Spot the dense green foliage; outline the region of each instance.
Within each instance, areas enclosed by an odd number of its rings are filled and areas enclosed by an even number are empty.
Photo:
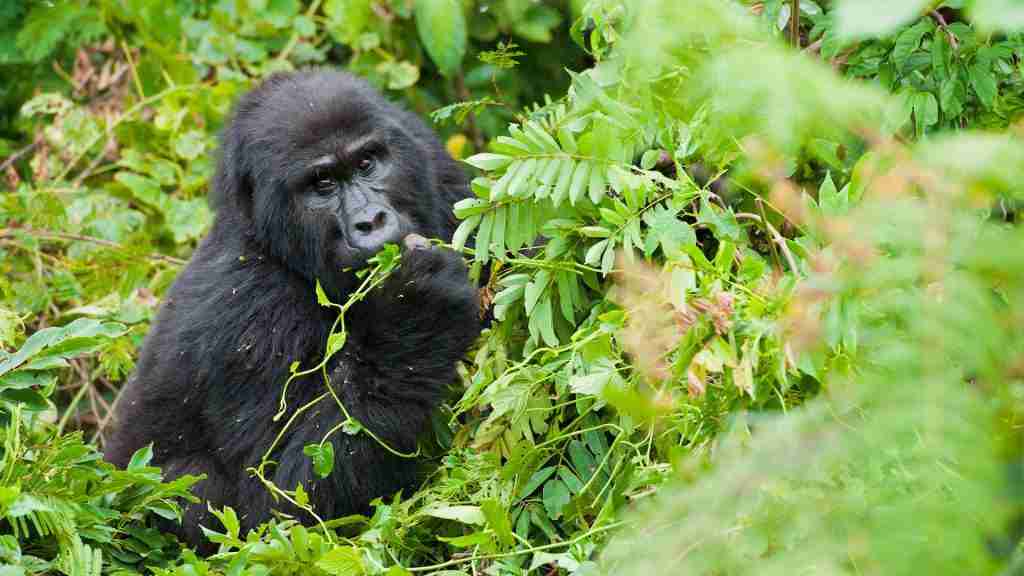
[[[0,11],[0,282],[0,574],[465,574],[1024,574],[1024,231],[1013,223],[1024,189],[1024,9],[1011,0],[763,0],[587,0],[540,2],[525,0],[68,0],[8,3]],[[204,195],[214,165],[217,130],[236,95],[273,71],[313,64],[350,68],[434,121],[453,154],[475,171],[474,197],[456,206],[462,222],[453,242],[484,277],[495,318],[421,446],[431,467],[420,491],[380,500],[372,517],[332,519],[304,528],[283,517],[248,535],[239,535],[237,510],[216,510],[222,525],[206,527],[220,553],[203,559],[147,525],[153,515],[175,518],[194,478],[163,483],[144,449],[123,472],[102,462],[99,451],[112,407],[163,292],[211,221]],[[324,475],[336,464],[328,450],[312,445],[306,451]],[[270,487],[280,496],[305,505],[303,487]],[[396,263],[390,252],[367,279]],[[366,433],[350,418],[343,432]]]

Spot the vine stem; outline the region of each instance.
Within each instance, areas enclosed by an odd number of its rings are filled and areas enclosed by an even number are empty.
[[[791,42],[796,48],[800,49],[800,0],[791,0],[790,21],[790,38]]]
[[[567,546],[571,546],[588,539],[600,533],[613,530],[629,523],[625,521],[620,521],[590,530],[572,539],[563,542],[559,542],[502,553],[468,556],[464,558],[459,558],[432,565],[416,567],[403,568],[410,572],[425,572],[457,565],[465,562],[506,558],[548,550]]]

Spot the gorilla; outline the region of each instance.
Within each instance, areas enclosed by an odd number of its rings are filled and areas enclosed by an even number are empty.
[[[351,307],[346,316],[348,340],[327,366],[330,384],[350,414],[396,451],[415,452],[417,439],[481,329],[479,298],[460,254],[432,246],[423,237],[450,240],[456,225],[452,204],[470,194],[465,174],[420,118],[391,104],[362,80],[338,71],[311,70],[273,75],[239,100],[222,136],[221,155],[210,198],[217,213],[211,229],[173,284],[144,342],[136,368],[117,405],[115,430],[106,447],[106,460],[123,468],[135,450],[153,443],[153,462],[170,479],[186,474],[207,476],[194,487],[200,502],[186,507],[182,525],[165,526],[202,550],[210,550],[199,526],[218,527],[206,505],[234,507],[246,531],[269,519],[273,506],[309,522],[298,510],[274,499],[263,485],[249,474],[288,420],[272,421],[293,361],[308,369],[322,360],[337,310],[318,306],[313,288],[318,280],[333,302],[344,303],[360,282],[354,272],[387,243],[404,243],[401,263],[385,282]],[[331,434],[336,463],[328,478],[319,479],[302,447],[316,443],[345,418],[330,396],[302,414],[287,429],[270,458],[276,462],[267,477],[284,490],[303,485],[316,512],[323,518],[367,512],[372,499],[416,487],[418,461],[393,455],[365,432]],[[286,399],[291,411],[326,392],[326,384],[319,374],[292,381]]]

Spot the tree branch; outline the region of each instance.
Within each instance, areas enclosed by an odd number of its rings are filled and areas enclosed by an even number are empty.
[[[25,235],[42,240],[61,241],[81,241],[116,249],[127,250],[125,246],[116,242],[100,238],[76,234],[29,228],[0,228],[0,239],[17,237],[19,235]],[[144,256],[149,259],[179,266],[186,265],[186,261],[175,257],[157,253],[152,253]]]

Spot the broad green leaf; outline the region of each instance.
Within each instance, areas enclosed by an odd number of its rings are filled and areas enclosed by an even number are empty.
[[[512,527],[507,510],[501,504],[497,499],[487,499],[480,503],[480,508],[486,518],[487,524],[495,533],[502,545],[508,547],[515,544],[515,539],[512,533]]]
[[[174,144],[175,153],[181,158],[188,160],[194,160],[206,150],[206,143],[202,132],[195,130],[190,130],[178,135],[175,139]]]
[[[325,0],[323,11],[327,19],[327,31],[337,41],[351,46],[355,45],[360,35],[372,17],[372,0]]]
[[[315,563],[316,567],[334,576],[362,576],[366,573],[360,550],[352,546],[341,546],[332,549],[325,554]]]
[[[571,462],[576,472],[582,481],[586,482],[590,480],[597,468],[597,461],[584,443],[578,440],[574,440],[569,443],[568,449]]]
[[[522,485],[522,486],[518,493],[518,498],[523,499],[527,497],[531,494],[554,474],[557,468],[553,466],[549,466],[541,469],[534,473],[526,483]]]
[[[167,225],[171,232],[175,242],[180,244],[192,240],[199,239],[207,229],[212,219],[207,202],[203,199],[196,198],[188,200],[180,200],[176,198],[171,198],[167,207],[166,214]]]
[[[820,185],[818,193],[818,202],[823,214],[827,216],[840,216],[846,214],[849,209],[848,187],[844,187],[841,192],[837,189],[831,176],[831,172],[827,172],[825,178]]]
[[[121,171],[114,176],[114,179],[124,185],[138,201],[149,207],[157,210],[162,213],[166,213],[171,208],[171,197],[165,194],[157,182],[149,178],[131,172]]]
[[[913,99],[913,108],[915,127],[917,134],[923,134],[925,129],[938,123],[938,103],[934,95],[929,92],[918,92]]]
[[[445,519],[458,521],[467,524],[471,524],[482,525],[486,523],[486,519],[484,513],[478,506],[464,505],[435,505],[424,509],[423,513],[429,516]]]
[[[982,103],[986,108],[991,109],[993,108],[998,91],[997,82],[990,61],[987,57],[983,56],[983,52],[980,51],[974,63],[969,70],[971,84]]]
[[[330,335],[328,339],[325,355],[328,359],[332,357],[345,346],[347,338],[347,332],[337,332]]]
[[[569,502],[571,498],[568,488],[562,480],[558,479],[553,479],[544,484],[542,495],[543,504],[549,518],[556,520],[561,517],[563,509]]]
[[[934,24],[932,24],[930,19],[921,19],[918,23],[900,33],[896,40],[892,53],[892,58],[899,70],[904,68],[910,55],[919,48],[922,41],[925,36],[934,29]]]
[[[314,444],[306,445],[303,449],[303,453],[311,458],[313,464],[314,472],[321,478],[325,478],[329,476],[333,469],[335,461],[333,444],[326,442],[323,444]]]
[[[146,467],[152,461],[153,455],[152,444],[148,444],[134,452],[125,470],[134,471],[139,471]]]
[[[584,485],[572,470],[565,466],[560,466],[558,469],[558,476],[565,484],[573,494],[578,494],[583,490]]]
[[[467,32],[462,3],[458,0],[415,0],[414,16],[420,41],[441,73],[450,78],[459,68],[466,50]]]

